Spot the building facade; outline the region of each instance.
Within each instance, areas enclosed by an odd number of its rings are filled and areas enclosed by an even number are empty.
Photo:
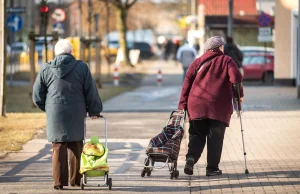
[[[299,0],[276,0],[275,17],[275,28],[274,32],[275,36],[275,71],[274,69],[275,83],[277,85],[285,85],[294,86],[296,81],[297,75],[297,35],[298,13],[298,6]]]

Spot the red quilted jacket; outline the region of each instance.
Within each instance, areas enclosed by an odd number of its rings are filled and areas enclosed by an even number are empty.
[[[202,118],[208,118],[224,122],[229,126],[231,115],[233,111],[232,104],[232,98],[233,94],[232,85],[234,83],[240,83],[242,80],[242,76],[233,60],[228,56],[224,55],[221,51],[208,51],[198,58],[190,65],[185,78],[178,107],[180,109],[185,109],[188,111],[190,120]],[[204,65],[199,73],[197,73],[201,65],[207,61],[210,61]],[[241,97],[243,97],[243,88],[241,88]]]

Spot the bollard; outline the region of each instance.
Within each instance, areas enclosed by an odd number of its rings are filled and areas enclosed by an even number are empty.
[[[157,85],[160,86],[162,85],[162,73],[161,68],[158,68],[157,81]]]
[[[114,66],[114,75],[113,73],[114,86],[118,86],[119,84],[119,77],[118,70],[118,66],[116,63]]]

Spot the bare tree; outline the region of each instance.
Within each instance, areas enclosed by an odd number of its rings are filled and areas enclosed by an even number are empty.
[[[118,20],[117,24],[117,28],[119,32],[119,36],[120,48],[121,48],[123,53],[124,59],[125,64],[131,65],[131,63],[129,59],[129,51],[127,45],[126,33],[127,31],[127,26],[126,22],[128,14],[129,9],[138,1],[136,0],[98,0],[104,2],[108,2],[112,4],[116,9],[116,12]]]

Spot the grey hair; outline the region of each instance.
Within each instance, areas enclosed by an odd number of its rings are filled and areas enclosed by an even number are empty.
[[[56,56],[62,54],[67,53],[71,54],[72,52],[72,46],[68,40],[64,39],[59,39],[55,46],[54,51]]]

